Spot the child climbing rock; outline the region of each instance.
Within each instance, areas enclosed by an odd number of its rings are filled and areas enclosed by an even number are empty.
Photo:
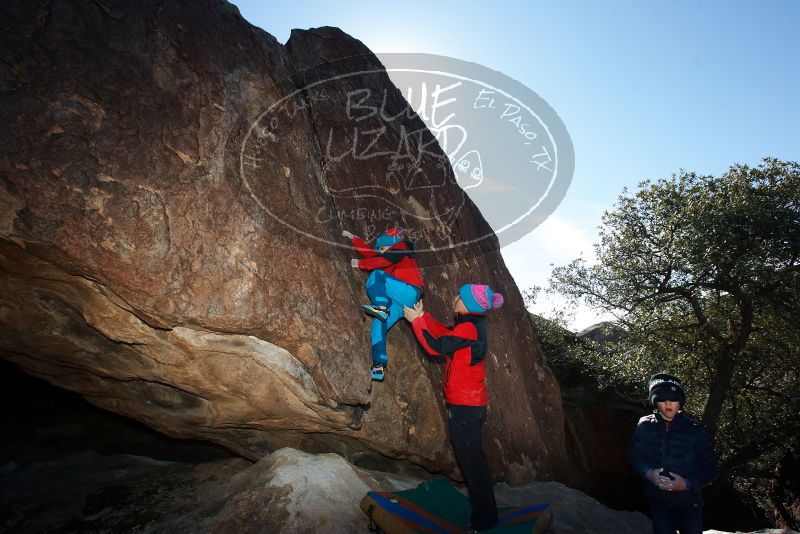
[[[446,327],[423,310],[422,301],[412,308],[404,308],[405,318],[411,322],[416,338],[429,355],[447,357],[443,378],[444,396],[448,414],[448,429],[457,462],[466,482],[472,514],[469,530],[482,530],[490,528],[498,521],[497,510],[491,477],[482,444],[482,429],[486,416],[488,394],[485,379],[485,358],[487,351],[486,317],[489,310],[499,308],[504,302],[503,296],[485,285],[467,284],[460,288],[453,302],[453,310],[456,315],[455,325],[451,328]]]
[[[371,328],[372,360],[371,378],[376,381],[384,381],[388,359],[386,340],[388,332],[403,315],[403,306],[414,306],[420,299],[422,295],[423,280],[416,262],[413,244],[404,238],[403,228],[389,228],[376,239],[374,248],[370,247],[363,239],[343,230],[342,235],[350,239],[362,259],[352,259],[351,266],[370,272],[365,289],[371,303],[362,306],[364,312],[373,317]]]

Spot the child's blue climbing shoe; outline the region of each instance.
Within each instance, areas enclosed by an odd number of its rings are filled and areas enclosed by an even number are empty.
[[[389,313],[388,309],[384,306],[375,305],[371,304],[362,305],[362,309],[369,315],[378,319],[382,321],[386,321],[388,319]]]
[[[383,382],[385,375],[385,368],[382,366],[373,366],[371,370],[371,379],[374,381]]]

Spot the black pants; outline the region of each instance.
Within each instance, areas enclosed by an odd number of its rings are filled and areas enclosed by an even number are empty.
[[[676,530],[683,534],[702,534],[702,509],[700,505],[678,506],[671,506],[651,500],[649,500],[649,505],[655,534],[675,534]]]
[[[471,527],[478,530],[490,529],[498,520],[496,502],[492,482],[482,444],[482,427],[486,417],[486,406],[468,406],[448,404],[448,429],[457,462],[466,482],[470,504],[472,508]]]

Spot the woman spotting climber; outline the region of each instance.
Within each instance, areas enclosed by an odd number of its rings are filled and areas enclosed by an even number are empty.
[[[493,292],[489,285],[467,284],[460,288],[453,302],[453,310],[456,315],[454,328],[447,328],[423,310],[422,301],[413,307],[404,307],[404,315],[411,324],[416,337],[427,353],[433,356],[446,356],[446,365],[443,375],[444,396],[448,414],[448,429],[457,462],[466,482],[472,514],[468,531],[490,529],[498,520],[497,510],[491,477],[482,444],[482,427],[486,418],[488,394],[485,378],[485,357],[487,353],[487,338],[485,321],[488,311],[502,306],[504,300],[501,294]]]
[[[413,244],[406,238],[403,228],[389,228],[376,239],[374,248],[369,246],[363,239],[343,230],[342,235],[350,239],[356,250],[363,258],[351,260],[352,267],[371,272],[364,287],[371,303],[362,305],[364,312],[373,317],[371,328],[372,360],[371,378],[376,381],[384,381],[388,359],[386,340],[388,332],[403,315],[403,306],[414,306],[422,297],[423,280],[416,262]]]

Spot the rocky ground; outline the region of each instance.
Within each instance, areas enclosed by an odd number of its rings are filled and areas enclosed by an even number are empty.
[[[200,532],[351,533],[368,531],[368,521],[357,505],[365,493],[372,489],[406,489],[416,485],[420,479],[360,469],[334,454],[314,455],[289,448],[279,450],[254,463],[239,459],[223,459],[199,463],[184,463],[126,454],[71,453],[45,460],[23,460],[5,463],[0,473],[1,532]],[[583,493],[554,482],[533,482],[518,488],[500,484],[496,488],[499,506],[510,506],[533,502],[551,502],[556,510],[550,533],[638,534],[651,532],[650,521],[641,513],[612,510]],[[790,532],[772,529],[758,532],[773,534]],[[705,534],[725,534],[716,529]]]
[[[0,402],[11,407],[0,430],[0,532],[262,532],[291,533],[324,532],[339,533],[367,532],[368,521],[357,505],[363,496],[372,489],[407,489],[415,486],[430,474],[403,475],[357,467],[335,454],[311,454],[284,447],[254,463],[208,443],[167,438],[134,421],[95,408],[79,396],[50,386],[41,380],[20,373],[14,366],[0,362]],[[595,532],[631,533],[646,532],[650,522],[641,513],[615,512],[582,493],[557,483],[532,483],[521,487],[497,486],[498,504],[513,505],[536,501],[552,502],[557,513],[552,532],[581,532],[586,524],[596,525]]]
[[[282,449],[253,464],[241,459],[224,459],[198,463],[184,463],[126,454],[70,453],[44,460],[22,459],[4,464],[0,477],[1,530],[11,532],[251,532],[299,533],[316,532],[340,533],[368,532],[368,520],[357,505],[367,491],[374,489],[407,489],[419,483],[419,479],[359,469],[335,454],[314,455],[291,449]],[[582,493],[557,483],[531,483],[515,489],[500,483],[497,489],[499,505],[515,505],[536,501],[553,502],[556,512],[552,533],[592,532],[614,534],[636,534],[649,531],[649,520],[641,513],[613,511]]]

